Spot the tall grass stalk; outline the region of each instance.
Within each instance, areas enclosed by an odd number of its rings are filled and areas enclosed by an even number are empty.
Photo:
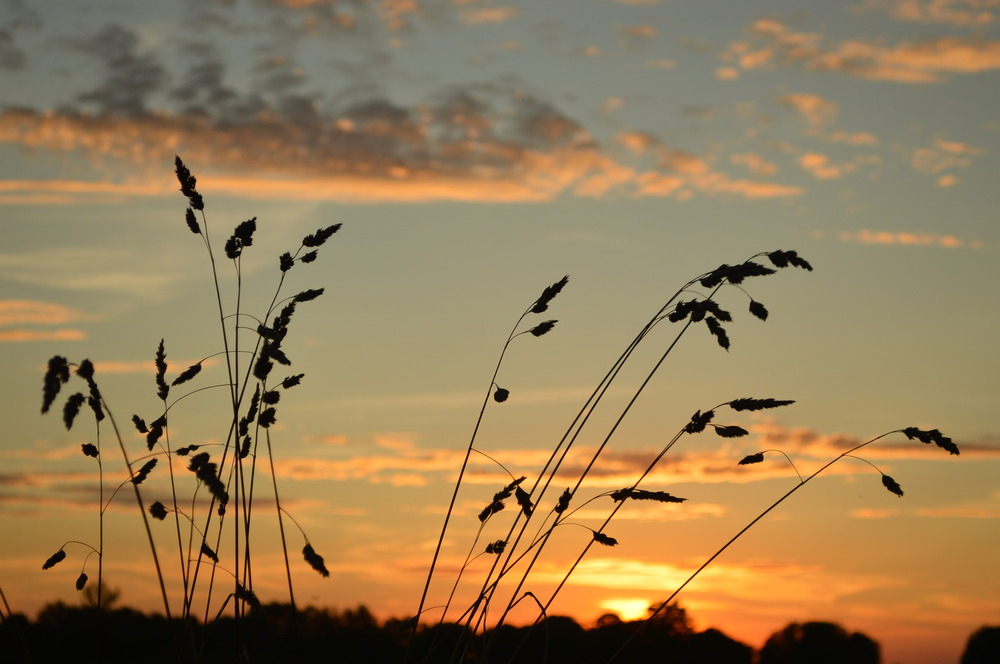
[[[267,455],[290,600],[294,608],[294,592],[283,518],[287,513],[280,501],[270,436],[281,395],[301,382],[303,373],[276,379],[271,372],[277,365],[291,366],[282,345],[297,305],[319,298],[324,289],[309,289],[288,297],[282,294],[286,273],[297,265],[314,262],[319,248],[340,228],[338,223],[305,236],[297,249],[279,256],[277,284],[260,319],[244,312],[245,291],[242,253],[253,245],[256,217],[238,224],[222,250],[235,270],[231,313],[226,313],[224,289],[201,194],[197,191],[195,178],[178,156],[174,169],[188,205],[184,218],[189,231],[200,238],[208,256],[213,293],[221,335],[221,351],[210,353],[169,381],[165,343],[161,340],[154,357],[156,395],[160,405],[156,418],[149,424],[136,414],[131,418],[135,428],[145,439],[147,455],[136,457],[94,380],[94,366],[88,359],[73,365],[60,355],[51,359],[44,380],[42,413],[48,412],[62,388],[71,378],[70,369],[88,384],[89,396],[77,392],[67,399],[62,416],[68,430],[85,402],[89,405],[98,424],[96,444],[84,443],[83,454],[97,458],[99,469],[100,523],[98,537],[98,608],[102,606],[101,593],[105,555],[103,517],[118,491],[105,500],[105,458],[100,447],[100,422],[109,419],[140,511],[167,619],[175,616],[167,589],[168,577],[161,565],[149,517],[162,521],[173,511],[173,536],[176,546],[182,624],[191,627],[195,598],[202,595],[205,603],[204,622],[210,622],[230,604],[240,642],[240,621],[246,610],[261,604],[253,591],[253,512],[259,453]],[[179,403],[197,394],[225,388],[228,402],[224,439],[216,459],[200,445],[174,446],[168,421]],[[158,500],[146,507],[144,482],[162,458],[168,465],[169,508]],[[189,388],[209,359],[219,355],[224,357],[225,377],[221,384]],[[219,556],[230,548],[232,590],[216,600],[215,572],[222,569]],[[189,502],[181,499],[182,484],[171,463],[175,456],[187,462],[194,481]],[[322,559],[307,541],[302,554],[309,565],[328,577],[328,571],[316,562]],[[47,570],[67,557],[62,547],[42,567]],[[199,584],[203,564],[211,564],[206,578]],[[80,574],[76,588],[86,585],[86,574]],[[266,446],[258,446],[259,437],[266,436]],[[176,388],[190,390],[177,397]]]
[[[661,612],[674,601],[681,591],[733,544],[761,520],[810,481],[840,460],[852,456],[857,451],[893,434],[902,433],[910,439],[916,439],[926,443],[933,442],[955,456],[959,454],[958,447],[949,439],[936,430],[919,430],[915,426],[887,432],[859,444],[830,460],[811,474],[804,478],[795,469],[800,481],[750,521],[712,554],[679,585],[667,599],[657,604],[650,614],[608,660],[609,664],[617,659],[637,635],[645,627]],[[883,484],[889,491],[901,497],[902,491],[892,478],[878,471],[882,475]],[[739,463],[745,465],[762,462],[764,452],[759,452],[743,458]],[[773,450],[783,455],[794,465],[785,453],[779,450]]]
[[[444,623],[462,578],[472,560],[487,523],[503,510],[504,504],[513,494],[518,506],[504,537],[490,542],[480,555],[494,555],[470,604],[457,619],[462,628],[447,661],[467,661],[476,635],[483,634],[475,656],[485,662],[493,642],[487,632],[497,635],[515,607],[527,598],[539,606],[536,624],[550,614],[551,606],[594,544],[613,547],[618,541],[604,532],[616,514],[630,499],[680,503],[686,499],[638,487],[684,436],[711,429],[722,438],[738,438],[750,433],[741,427],[712,422],[717,410],[726,406],[737,412],[761,410],[789,405],[793,401],[768,398],[738,398],[718,405],[704,412],[699,411],[657,452],[632,484],[617,491],[599,493],[580,502],[578,496],[613,436],[691,326],[703,322],[720,346],[728,351],[730,340],[724,325],[732,320],[731,314],[720,306],[717,298],[723,288],[732,286],[749,300],[749,314],[764,321],[770,312],[743,287],[747,279],[771,275],[780,268],[795,267],[811,271],[813,267],[793,251],[758,252],[742,263],[722,266],[688,281],[660,307],[625,347],[571,421],[526,492],[522,487],[525,477],[517,479],[499,461],[495,461],[513,481],[494,495],[493,501],[480,513],[480,523],[436,624]],[[558,472],[605,396],[641,343],[647,341],[652,330],[662,322],[682,323],[616,416],[580,472],[545,514],[541,524],[530,533],[528,528]],[[592,533],[573,561],[568,563],[556,587],[544,602],[529,587],[532,571],[557,527],[564,525],[577,525]],[[493,459],[475,448],[476,435],[489,401],[488,396],[483,404],[455,486],[417,612],[417,619],[423,614],[430,584],[470,455],[474,451]],[[581,508],[604,496],[613,498],[614,504],[596,529],[569,520]],[[834,459],[799,484],[750,523],[692,574],[692,579],[761,518],[829,465],[877,439],[873,439]],[[925,442],[935,442],[957,455],[957,448],[939,433],[913,429],[901,430]],[[499,608],[499,617],[489,619],[489,611],[503,582],[514,572],[513,589]],[[444,643],[432,640],[423,661],[444,661],[438,649]],[[883,474],[883,482],[887,489],[902,495],[896,482]],[[649,617],[651,621],[686,586],[690,579]],[[495,387],[499,369],[499,362],[490,381]],[[512,334],[501,350],[501,360],[506,354]],[[526,643],[532,631],[528,629],[521,643]],[[513,329],[517,330],[524,318],[523,313]],[[757,261],[766,257],[770,267]],[[693,299],[680,299],[690,293]],[[573,501],[579,504],[570,511]]]

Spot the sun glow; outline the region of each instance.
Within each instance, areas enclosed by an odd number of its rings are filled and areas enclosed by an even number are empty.
[[[613,598],[602,601],[599,605],[601,608],[618,615],[622,620],[627,621],[637,620],[647,617],[649,613],[650,600],[643,598]]]

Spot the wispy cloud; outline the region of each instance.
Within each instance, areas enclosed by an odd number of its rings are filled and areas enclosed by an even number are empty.
[[[806,429],[789,429],[767,420],[750,425],[751,437],[740,443],[728,441],[712,449],[691,451],[682,449],[662,459],[647,476],[643,486],[649,487],[728,482],[745,483],[797,476],[795,470],[779,455],[753,466],[740,466],[737,462],[747,454],[767,449],[778,449],[792,457],[800,473],[807,474],[863,441],[843,435],[821,433]],[[279,476],[305,481],[333,480],[337,481],[358,480],[376,484],[407,485],[419,486],[453,479],[464,458],[464,451],[420,446],[407,434],[393,434],[373,442],[385,452],[350,453],[352,448],[337,446],[338,454],[328,458],[285,458],[274,461]],[[654,449],[605,451],[590,472],[584,486],[589,495],[630,486],[659,452]],[[907,440],[900,434],[900,441],[884,440],[865,449],[865,457],[872,459],[915,459],[940,460],[948,454],[939,448]],[[548,460],[550,449],[485,449],[486,453],[516,475],[531,475]],[[473,454],[465,477],[468,483],[501,486],[509,482],[510,477],[487,456]],[[574,448],[560,467],[560,477],[577,478],[588,464],[595,450],[587,447]],[[1000,448],[959,442],[962,460],[1000,456]],[[852,474],[866,471],[850,464],[838,464],[827,470],[828,474]]]
[[[788,67],[797,67],[816,71],[836,73],[868,79],[913,84],[942,82],[947,75],[966,75],[1000,69],[1000,43],[979,37],[941,37],[888,45],[875,41],[849,40],[831,44],[819,33],[797,32],[776,19],[758,19],[749,26],[750,39],[731,43],[722,58],[745,70]]]
[[[966,248],[979,249],[985,246],[983,242],[978,240],[964,240],[952,235],[921,232],[897,231],[878,231],[863,229],[858,231],[844,231],[839,233],[838,237],[841,241],[872,245],[936,246],[953,249],[958,248]]]
[[[946,171],[971,167],[973,163],[973,158],[984,154],[986,150],[958,141],[937,140],[928,146],[913,148],[909,155],[910,163],[914,170],[920,173],[928,175],[938,175]]]
[[[475,25],[504,23],[519,13],[519,9],[505,5],[504,7],[484,7],[463,9],[459,15],[463,23],[467,25]]]
[[[779,97],[777,101],[781,104],[792,108],[796,111],[813,127],[819,127],[830,123],[835,117],[838,110],[837,104],[817,94],[797,93],[789,93]]]
[[[832,164],[828,156],[817,152],[806,152],[798,157],[797,162],[800,167],[818,179],[835,179],[843,177],[846,173],[851,172],[856,169],[853,163]]]
[[[48,110],[9,107],[0,112],[0,142],[34,152],[81,157],[100,168],[103,179],[10,180],[0,183],[0,200],[8,204],[69,204],[163,195],[176,189],[163,174],[178,152],[196,173],[203,188],[219,195],[279,199],[402,202],[445,200],[496,202],[550,200],[560,196],[678,197],[729,195],[752,199],[798,196],[804,192],[796,186],[735,178],[708,165],[707,160],[659,145],[656,155],[622,151],[616,142],[602,143],[579,121],[548,100],[508,83],[454,86],[404,104],[385,98],[362,72],[368,69],[355,63],[349,78],[357,86],[347,94],[337,90],[306,92],[307,77],[286,54],[267,52],[247,74],[256,87],[244,92],[227,81],[231,76],[209,42],[191,45],[193,62],[186,71],[174,72],[134,29],[112,24],[72,42],[79,57],[94,60],[101,75]],[[415,0],[385,0],[377,5],[381,21],[397,32],[425,10]],[[289,1],[272,4],[280,16],[319,15],[332,9],[333,3]],[[514,15],[508,7],[458,7],[458,11],[475,11],[475,21],[497,20]],[[657,31],[642,23],[624,29],[623,36],[631,41],[652,39]]]
[[[98,317],[56,303],[28,300],[0,300],[0,342],[69,341],[81,340],[87,337],[83,330],[61,327],[57,329],[42,329],[28,328],[2,329],[22,325],[43,326],[61,326],[67,323],[92,320]]]
[[[837,130],[830,133],[825,136],[826,140],[835,143],[842,143],[857,146],[875,146],[879,145],[879,141],[876,136],[868,132],[849,132],[841,130]]]
[[[72,329],[44,330],[13,329],[15,330],[0,330],[0,343],[14,343],[48,341],[79,341],[87,338],[86,334],[83,330]]]
[[[955,507],[951,508],[922,508],[916,511],[918,516],[933,518],[944,518],[951,519],[960,518],[983,519],[1000,519],[1000,509],[993,507]]]
[[[753,174],[759,176],[767,176],[774,175],[777,171],[777,165],[765,159],[761,156],[755,153],[740,153],[729,156],[731,163],[744,166]]]
[[[95,290],[133,294],[144,298],[157,297],[168,291],[172,285],[187,278],[184,272],[173,263],[174,258],[101,247],[74,247],[48,248],[14,254],[0,254],[0,277],[11,281],[70,291]],[[159,270],[154,274],[149,271],[149,260],[161,263]]]
[[[0,204],[9,205],[64,205],[71,204],[84,200],[91,202],[102,202],[119,201],[138,196],[166,195],[176,189],[161,182],[132,183],[91,180],[58,180],[0,180]]]
[[[995,20],[1000,3],[995,0],[891,0],[887,8],[891,17],[901,21],[931,24],[942,24],[960,27],[980,27],[992,24]],[[868,3],[868,7],[878,7],[876,3]]]
[[[0,300],[0,327],[28,324],[37,325],[57,325],[84,320],[94,320],[94,316],[60,304],[42,301],[28,300]]]

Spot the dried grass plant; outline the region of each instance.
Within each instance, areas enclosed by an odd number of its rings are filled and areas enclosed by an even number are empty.
[[[188,205],[184,215],[188,230],[202,242],[210,265],[220,333],[219,349],[170,378],[165,342],[160,340],[153,359],[156,406],[147,419],[133,414],[131,435],[121,428],[98,384],[94,364],[86,359],[74,364],[61,356],[52,357],[44,377],[42,413],[49,412],[71,379],[84,386],[64,399],[61,414],[68,430],[87,406],[96,422],[92,442],[82,444],[81,454],[97,464],[99,509],[96,544],[67,539],[41,566],[47,570],[66,561],[69,546],[86,552],[74,587],[86,589],[88,562],[96,556],[96,606],[104,604],[105,512],[123,489],[133,494],[148,544],[166,616],[182,626],[173,637],[178,654],[198,647],[186,625],[212,622],[228,609],[237,620],[260,604],[254,591],[253,546],[258,501],[263,500],[261,471],[270,476],[265,500],[273,500],[284,558],[289,602],[296,609],[285,517],[302,533],[304,562],[324,577],[330,576],[326,564],[297,523],[283,507],[275,474],[271,434],[284,393],[300,383],[303,373],[278,376],[277,368],[292,365],[282,346],[298,306],[320,297],[323,288],[283,295],[287,271],[316,260],[318,249],[341,227],[337,223],[304,237],[297,249],[277,257],[276,286],[258,318],[245,312],[241,258],[253,246],[256,218],[238,224],[217,255],[210,236],[204,201],[188,168],[177,158],[176,173]],[[522,603],[536,607],[535,625],[545,626],[552,605],[592,547],[615,547],[619,542],[609,529],[616,514],[634,501],[684,504],[685,500],[661,488],[640,486],[681,440],[708,432],[726,440],[749,435],[739,424],[717,422],[723,413],[746,413],[790,406],[791,400],[768,397],[735,397],[689,416],[629,485],[613,491],[594,490],[587,482],[622,423],[690,329],[701,327],[724,349],[731,347],[728,327],[734,318],[721,299],[733,293],[753,317],[766,322],[769,309],[750,295],[749,284],[791,267],[811,272],[813,266],[794,251],[779,250],[755,254],[741,263],[721,265],[682,284],[640,328],[595,386],[533,476],[515,476],[476,445],[486,410],[503,406],[512,393],[499,382],[504,361],[518,340],[528,341],[554,332],[557,320],[539,319],[568,284],[568,276],[555,281],[522,311],[503,342],[464,455],[413,618],[399,623],[411,645],[423,634],[420,648],[407,648],[404,661],[441,662],[488,661],[493,637]],[[430,606],[431,590],[473,454],[486,456],[511,477],[480,510],[476,532],[458,574],[444,581],[444,602]],[[858,455],[866,447],[893,433],[958,454],[958,446],[938,431],[906,427],[877,436],[837,456],[791,488],[722,545],[649,615],[646,624],[671,608],[679,592],[749,529],[826,469],[847,457],[873,466],[887,491],[903,496],[898,482]],[[223,441],[216,449],[197,444],[175,446],[170,426],[177,403],[209,390],[225,392],[227,407],[222,421]],[[532,574],[557,529],[579,533],[578,549],[551,593],[537,593]],[[638,385],[605,426],[596,414],[640,346],[661,345]],[[596,433],[599,444],[564,489],[562,469],[584,431],[607,426]],[[207,359],[221,356],[225,371],[222,383],[196,386]],[[146,479],[166,473],[167,500],[149,500]],[[169,528],[174,560],[169,563],[154,541],[153,528]],[[605,517],[595,528],[573,519],[582,508],[605,508]],[[236,275],[232,292],[224,292],[219,272],[223,255]],[[779,450],[764,450],[734,462],[745,466],[764,462],[766,454],[779,453],[795,468],[793,460]],[[453,608],[460,588],[473,590],[469,606]],[[0,621],[12,615],[1,592]],[[651,333],[668,327],[665,341]],[[167,591],[176,578],[178,593]],[[488,564],[471,565],[485,555]]]
[[[246,312],[242,267],[242,254],[253,246],[256,217],[239,223],[218,251],[213,245],[203,199],[195,178],[178,156],[174,162],[181,191],[189,203],[184,215],[187,228],[202,244],[209,262],[217,310],[221,348],[171,377],[164,340],[160,340],[153,359],[155,396],[159,404],[149,418],[132,415],[133,433],[122,430],[97,382],[94,364],[86,359],[74,364],[61,355],[51,358],[44,376],[42,414],[52,410],[65,384],[78,378],[86,389],[71,394],[63,401],[62,417],[69,430],[86,404],[96,422],[92,442],[83,443],[81,453],[97,464],[99,506],[96,545],[68,539],[41,566],[47,570],[67,559],[68,546],[87,550],[74,587],[83,591],[89,580],[86,570],[90,558],[96,556],[96,604],[99,612],[104,607],[105,513],[124,487],[132,492],[148,543],[166,618],[179,618],[182,633],[173,635],[179,654],[199,645],[189,643],[196,618],[207,624],[230,608],[238,626],[246,608],[260,606],[254,590],[253,566],[255,507],[261,500],[273,501],[284,559],[289,601],[295,607],[285,516],[275,475],[271,433],[284,394],[300,383],[304,373],[279,375],[278,367],[292,366],[282,346],[298,306],[322,295],[323,289],[309,289],[290,296],[283,292],[287,272],[316,260],[319,248],[341,227],[337,223],[306,236],[295,251],[281,254],[275,262],[276,285],[258,318]],[[217,445],[190,444],[178,447],[171,440],[172,413],[180,402],[208,391],[224,391],[228,405],[219,424],[223,442]],[[146,479],[155,473],[167,473],[170,499],[150,501],[146,496]],[[204,364],[218,356],[226,367],[223,383],[196,386]],[[153,528],[170,528],[175,560],[171,564],[154,542]],[[330,574],[302,531],[304,561],[324,577]],[[226,293],[219,272],[224,258],[235,275],[235,287]],[[167,583],[177,578],[179,593],[168,592]],[[111,468],[116,448],[122,464]],[[167,572],[167,565],[176,565],[176,574]]]
[[[681,439],[710,431],[724,439],[744,437],[750,433],[740,425],[716,423],[718,411],[749,412],[789,406],[793,400],[739,397],[693,414],[655,455],[631,485],[613,491],[588,490],[586,479],[601,460],[601,455],[637,401],[691,327],[702,326],[725,351],[731,346],[727,326],[734,317],[720,302],[720,296],[734,290],[752,316],[765,322],[769,314],[767,307],[749,294],[747,283],[791,267],[812,272],[812,266],[795,251],[781,250],[759,253],[736,265],[724,264],[683,284],[640,329],[603,376],[556,443],[547,461],[529,481],[528,476],[514,477],[502,464],[475,447],[485,409],[501,405],[511,394],[496,383],[512,341],[525,334],[540,336],[554,329],[554,319],[530,326],[529,317],[544,312],[567,283],[567,276],[550,286],[522,313],[504,342],[465,455],[431,562],[415,616],[408,622],[412,646],[422,632],[420,653],[410,647],[405,658],[428,662],[488,662],[492,645],[514,608],[524,602],[538,607],[534,625],[545,624],[552,604],[593,546],[614,547],[619,541],[606,531],[615,515],[631,501],[685,502],[665,490],[638,487]],[[470,456],[475,452],[489,457],[512,478],[478,514],[479,526],[456,578],[444,582],[448,588],[443,604],[428,607],[429,594]],[[651,343],[651,332],[663,323],[672,326],[658,358],[644,370],[644,377],[606,431],[598,432],[599,445],[569,487],[555,495],[557,474],[603,400],[641,343]],[[836,462],[849,457],[868,462],[854,453],[895,432],[927,444],[933,443],[953,454],[959,454],[956,444],[938,431],[910,427],[882,434],[837,456],[794,486],[708,557],[666,600],[654,607],[643,625],[655,620],[690,582],[748,530],[798,490]],[[533,589],[532,571],[555,531],[567,525],[581,530],[578,556],[567,564],[560,581],[548,595],[539,597]],[[595,528],[571,520],[580,509],[610,498],[605,519]],[[449,614],[461,583],[472,586],[474,600],[451,619],[456,629],[448,629]],[[475,580],[466,579],[472,561],[485,555],[493,559]],[[877,469],[887,490],[902,497],[902,490],[896,481]],[[763,462],[765,452],[783,452],[766,450],[733,462],[743,465]],[[529,629],[508,661],[518,661],[518,654],[531,635]],[[629,644],[625,642],[611,660],[618,658]],[[487,536],[488,524],[501,535]],[[508,513],[507,523],[492,525]],[[436,619],[419,623],[427,613]],[[505,512],[508,502],[515,508]]]

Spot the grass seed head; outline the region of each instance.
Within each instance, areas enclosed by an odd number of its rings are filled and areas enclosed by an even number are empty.
[[[175,386],[181,384],[190,380],[200,373],[202,366],[201,362],[198,363],[189,367],[180,374],[172,381],[171,386]]]
[[[606,546],[615,546],[619,543],[615,538],[608,536],[594,530],[593,535],[594,541]]]
[[[478,516],[479,521],[484,523],[491,516],[503,510],[505,506],[503,502],[499,500],[494,500],[482,510]]]
[[[484,551],[488,554],[493,554],[497,555],[502,554],[505,549],[507,543],[506,540],[496,540],[496,541],[489,543]]]
[[[92,394],[87,397],[87,403],[93,412],[97,422],[103,421],[105,419],[105,415],[101,403],[99,396]]]
[[[557,320],[549,320],[541,323],[530,329],[529,331],[534,337],[539,337],[552,330],[557,322]]]
[[[276,422],[276,409],[272,407],[268,407],[261,412],[258,418],[258,424],[263,428],[268,428]]]
[[[745,429],[741,427],[733,425],[727,426],[721,426],[717,425],[714,427],[717,435],[721,437],[728,438],[742,437],[748,435],[749,432]]]
[[[68,382],[70,377],[68,362],[65,357],[59,356],[53,356],[48,362],[48,366],[43,381],[43,402],[41,410],[42,414],[47,413],[58,394],[62,385]]]
[[[894,479],[887,475],[883,474],[882,477],[882,482],[885,488],[889,491],[900,497],[904,496],[904,493],[900,486]]]
[[[305,559],[313,569],[320,573],[324,577],[329,577],[330,573],[326,567],[323,557],[316,553],[310,543],[307,543],[304,547],[302,552]]]
[[[530,310],[531,313],[541,313],[547,310],[549,304],[554,297],[559,294],[563,288],[568,282],[568,274],[559,281],[545,288],[541,296],[534,303]]]
[[[151,470],[156,466],[158,459],[154,458],[147,461],[134,475],[130,481],[135,485],[139,485],[147,478]]]
[[[78,414],[82,405],[86,401],[86,397],[81,393],[73,393],[67,400],[63,409],[63,421],[67,430],[71,429],[76,417]]]
[[[251,591],[247,589],[241,584],[237,583],[234,593],[236,597],[255,608],[261,608],[261,603],[257,596]]]
[[[163,338],[161,339],[155,357],[156,376],[155,377],[158,397],[162,400],[166,399],[169,393],[169,387],[165,381],[165,377],[167,366],[165,359],[166,357]]]
[[[338,223],[318,230],[314,233],[307,236],[302,240],[302,245],[309,248],[321,246],[323,244],[335,233],[341,228],[341,224]]]
[[[287,377],[281,382],[281,387],[286,390],[296,385],[300,384],[302,377],[303,379],[304,374],[299,374]]]
[[[926,430],[922,430],[915,427],[908,427],[902,431],[909,439],[916,439],[926,444],[934,443],[940,447],[946,450],[951,454],[956,455],[960,455],[959,448],[953,442],[951,438],[944,436],[938,429]]]
[[[161,521],[165,519],[168,513],[164,505],[160,501],[156,501],[149,506],[148,510],[153,518]]]
[[[200,552],[215,563],[217,564],[219,563],[219,559],[217,555],[207,543],[202,542]]]
[[[530,517],[533,511],[534,505],[531,501],[528,493],[518,485],[515,489],[515,497],[522,511],[526,517]]]
[[[651,491],[634,488],[626,488],[609,494],[616,503],[627,499],[636,500],[645,500],[664,503],[681,503],[686,501],[687,499],[674,496],[668,492],[660,491]]]
[[[185,213],[185,220],[188,227],[194,234],[201,234],[201,230],[192,208],[188,207]]]
[[[50,556],[43,564],[42,569],[45,570],[49,569],[65,559],[66,555],[65,550],[61,549],[55,553]]]
[[[754,411],[779,407],[789,405],[795,403],[794,400],[778,400],[770,398],[741,398],[731,401],[728,405],[735,411]]]
[[[790,265],[809,271],[813,270],[811,264],[807,261],[798,256],[797,252],[793,250],[787,251],[778,250],[767,254],[769,260],[775,267],[784,268]]]
[[[561,514],[567,510],[572,497],[572,493],[568,487],[561,495],[553,511],[557,514]]]
[[[686,433],[693,434],[702,432],[714,416],[714,411],[710,410],[703,414],[701,411],[697,411],[692,417],[690,422],[685,426],[684,430]]]
[[[763,321],[767,320],[769,313],[765,305],[757,301],[751,300],[749,306],[749,310],[752,315]]]
[[[196,190],[196,179],[182,161],[179,156],[175,156],[175,171],[179,182],[181,186],[180,190],[188,199],[191,206],[194,210],[204,210],[204,203],[202,197]]]

